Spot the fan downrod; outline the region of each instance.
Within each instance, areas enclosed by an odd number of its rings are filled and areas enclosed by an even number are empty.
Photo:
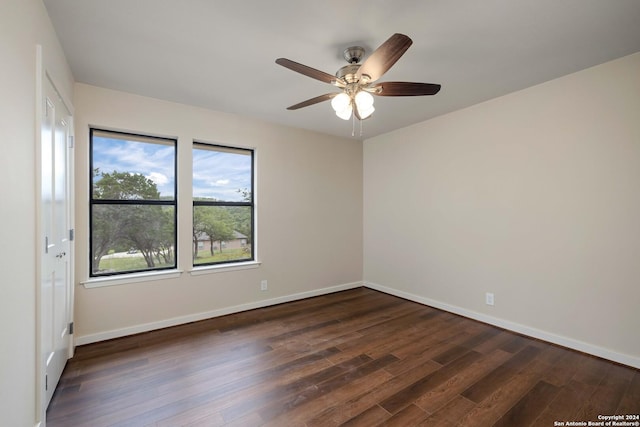
[[[361,60],[364,55],[365,51],[364,47],[358,46],[354,46],[344,49],[343,55],[344,59],[351,64],[358,64]]]

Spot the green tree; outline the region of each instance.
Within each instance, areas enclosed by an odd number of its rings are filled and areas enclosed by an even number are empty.
[[[214,247],[213,242],[220,242],[220,248],[222,251],[222,242],[233,239],[234,237],[234,225],[233,218],[225,208],[217,206],[194,206],[194,226],[193,230],[194,248],[194,259],[197,259],[198,251],[197,243],[199,238],[204,234],[209,238],[211,255],[214,255]]]
[[[155,183],[149,179],[140,174],[132,174],[128,172],[120,172],[114,171],[111,173],[105,173],[95,169],[94,176],[100,175],[101,177],[94,185],[94,199],[125,200],[156,200],[160,199],[160,194]]]
[[[122,215],[117,206],[107,205],[94,205],[92,213],[92,272],[98,272],[101,259],[105,255],[119,242],[123,241],[122,229],[119,224],[121,222],[117,219]]]
[[[251,229],[252,227],[251,208],[246,206],[230,206],[226,208],[230,215],[232,219],[234,224],[233,228],[247,237],[248,243],[251,243]]]
[[[202,206],[194,206],[193,211],[193,230],[192,228],[194,248],[193,253],[193,260],[197,259],[198,253],[198,242],[200,234],[204,232],[204,225],[206,212],[206,208]]]
[[[222,252],[222,241],[232,240],[234,236],[233,221],[232,217],[226,209],[219,207],[212,207],[211,210],[210,220],[205,225],[204,232],[209,236],[210,242],[210,251],[211,255],[214,255],[213,244],[214,241],[218,241],[220,250]]]
[[[175,238],[174,215],[173,209],[163,209],[162,211],[163,217],[161,229],[159,231],[159,244],[156,250],[156,256],[159,262],[166,264],[173,264],[175,257],[175,253],[174,242]]]
[[[229,206],[227,209],[233,219],[234,225],[234,229],[246,236],[248,243],[251,244],[252,232],[252,217],[251,208],[247,206]],[[246,188],[236,190],[242,197],[243,201],[248,202],[252,202],[252,194],[250,190]]]
[[[126,207],[126,214],[121,216],[121,226],[125,233],[125,239],[129,242],[131,246],[139,250],[143,256],[148,267],[151,268],[156,267],[154,256],[160,251],[163,243],[163,229],[165,229],[166,218],[162,210],[162,206],[146,205],[135,205]]]
[[[149,205],[94,205],[92,221],[92,244],[93,254],[92,267],[94,272],[99,271],[100,260],[111,249],[118,247],[134,247],[141,252],[148,267],[155,267],[154,255],[165,263],[169,264],[173,262],[173,239],[174,233],[173,208],[169,209],[163,206]],[[94,183],[93,192],[94,199],[111,200],[160,200],[160,194],[154,182],[140,174],[132,174],[128,172],[117,172],[105,173],[96,169],[93,174],[101,178]]]

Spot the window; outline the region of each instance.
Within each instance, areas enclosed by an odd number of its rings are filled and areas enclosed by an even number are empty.
[[[193,236],[192,253],[194,266],[210,265],[254,260],[254,203],[253,176],[254,154],[252,150],[226,147],[201,143],[193,143]]]
[[[91,277],[176,268],[176,223],[177,219],[176,176],[176,140],[95,129],[91,129],[90,134],[90,258],[91,266],[90,273]]]

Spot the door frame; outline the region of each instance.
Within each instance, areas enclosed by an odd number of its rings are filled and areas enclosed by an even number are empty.
[[[69,122],[69,135],[74,142],[74,113],[73,106],[58,89],[55,80],[49,72],[43,59],[43,50],[41,45],[36,45],[35,96],[35,169],[36,200],[35,219],[36,240],[34,244],[35,256],[35,282],[36,308],[35,312],[36,338],[36,370],[35,374],[36,384],[36,427],[46,427],[46,411],[47,407],[45,386],[46,382],[46,366],[41,356],[43,349],[43,335],[42,320],[43,306],[41,285],[42,281],[43,245],[43,232],[41,223],[42,209],[42,127],[44,123],[44,105],[46,98],[44,87],[46,79],[50,82],[60,97],[61,101],[70,113]],[[75,230],[75,186],[74,177],[75,163],[73,146],[67,148],[67,216],[69,230]],[[69,322],[74,322],[75,252],[75,239],[70,239],[67,278],[69,286],[68,309]],[[67,353],[67,359],[73,357],[75,346],[73,331],[70,331],[69,347]]]

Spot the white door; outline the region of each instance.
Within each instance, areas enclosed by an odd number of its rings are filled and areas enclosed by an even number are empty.
[[[69,356],[70,340],[72,287],[70,282],[71,278],[71,243],[69,178],[70,172],[71,115],[51,81],[45,76],[43,83],[44,101],[41,131],[41,229],[43,233],[42,240],[40,307],[41,351],[42,363],[45,369],[44,390],[44,408],[48,405]]]

